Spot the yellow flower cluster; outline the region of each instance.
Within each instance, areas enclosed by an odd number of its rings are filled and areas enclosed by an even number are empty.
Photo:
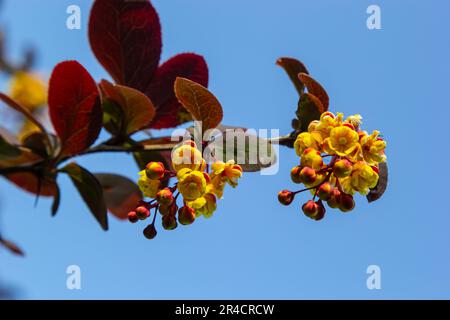
[[[34,113],[39,110],[47,104],[47,87],[45,82],[37,75],[21,71],[15,73],[11,78],[9,86],[10,97],[30,112]],[[27,119],[25,119],[19,132],[19,138],[22,139],[32,132],[37,130],[37,126]]]
[[[386,143],[380,136],[378,130],[370,134],[360,129],[362,117],[358,114],[345,118],[340,112],[336,115],[330,112],[326,112],[321,115],[320,120],[313,121],[309,124],[308,131],[300,133],[295,140],[294,146],[296,153],[300,158],[300,165],[295,167],[291,171],[292,180],[297,183],[303,183],[314,196],[313,200],[319,196],[319,201],[304,204],[304,212],[310,217],[320,221],[325,211],[321,200],[327,201],[329,206],[344,211],[351,211],[354,206],[353,196],[356,192],[365,195],[378,184],[378,166],[380,162],[386,161],[385,151]],[[290,193],[286,189],[279,193],[280,203],[289,204],[297,192]]]
[[[238,183],[238,179],[242,177],[243,169],[232,161],[225,162],[217,161],[212,164],[210,169],[196,145],[193,141],[187,141],[172,152],[172,166],[174,171],[167,170],[161,162],[150,162],[143,171],[139,172],[140,178],[137,185],[146,197],[155,199],[147,203],[140,203],[135,211],[130,212],[128,218],[132,223],[150,217],[148,210],[154,208],[162,214],[163,218],[162,224],[165,229],[170,230],[175,229],[177,225],[176,215],[178,214],[178,222],[184,225],[192,224],[201,215],[207,218],[211,217],[217,208],[217,199],[222,198],[224,189],[227,183],[234,188]],[[164,187],[164,181],[175,177],[177,181],[172,188]],[[177,199],[181,195],[183,199],[181,209],[177,205]],[[156,232],[152,229],[146,233],[154,236]]]
[[[32,111],[38,108],[46,105],[47,101],[47,88],[45,83],[39,76],[25,72],[16,72],[13,76],[10,82],[10,94],[11,98],[30,111]]]

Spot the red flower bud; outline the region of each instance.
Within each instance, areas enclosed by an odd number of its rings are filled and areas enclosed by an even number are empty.
[[[166,206],[170,206],[174,201],[173,193],[172,193],[171,189],[170,189],[166,187],[158,192],[156,195],[157,202],[161,205]]]
[[[316,171],[313,169],[308,167],[304,167],[300,172],[299,176],[300,176],[301,181],[306,184],[310,184],[315,182],[317,178]]]
[[[136,223],[139,219],[135,211],[130,211],[132,212],[129,212],[127,216],[129,221],[132,223]]]
[[[156,237],[157,233],[157,231],[154,225],[153,224],[149,224],[144,230],[143,233],[146,238],[151,240],[152,239]]]
[[[302,181],[300,177],[300,172],[302,168],[299,166],[297,166],[291,169],[291,180],[295,183],[299,184],[303,182]]]
[[[141,206],[135,209],[135,211],[137,216],[140,220],[144,220],[148,218],[150,216],[150,212],[146,207],[142,206]]]
[[[183,225],[188,225],[192,224],[195,220],[195,210],[187,206],[184,206],[180,208],[178,212],[178,221]]]
[[[328,206],[332,208],[338,208],[340,204],[341,198],[341,192],[336,188],[334,188],[331,196],[327,201]]]
[[[334,188],[329,182],[325,182],[318,188],[317,192],[317,196],[322,200],[328,200],[331,196]]]
[[[302,211],[303,209],[304,214],[310,218],[314,218],[314,216],[316,216],[319,210],[319,207],[317,203],[312,200],[308,200],[302,207]]]
[[[174,215],[164,215],[162,218],[162,225],[165,230],[174,230],[176,227],[177,229],[177,221]]]
[[[291,204],[294,199],[295,195],[294,193],[288,190],[283,190],[278,193],[278,199],[281,204],[286,205],[286,206]]]
[[[317,214],[313,217],[314,220],[319,221],[323,219],[325,215],[326,211],[325,207],[322,202],[320,200],[315,203],[318,205],[318,210]]]
[[[353,196],[345,193],[341,193],[341,200],[339,204],[339,209],[343,212],[348,212],[354,209],[355,205],[355,200],[354,202]]]
[[[174,203],[172,205],[168,206],[162,206],[164,205],[159,206],[159,211],[163,216],[168,215],[170,215],[175,216],[178,210],[178,206]]]
[[[155,180],[161,179],[164,177],[165,169],[163,163],[159,162],[151,162],[147,164],[145,172],[146,172],[146,176],[150,179]]]

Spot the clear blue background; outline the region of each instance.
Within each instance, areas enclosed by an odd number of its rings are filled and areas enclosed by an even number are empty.
[[[110,231],[104,234],[93,219],[66,177],[60,177],[63,193],[61,210],[56,218],[50,218],[50,201],[41,199],[37,208],[33,207],[34,199],[1,179],[0,194],[3,233],[24,247],[28,255],[22,260],[0,249],[0,276],[3,282],[16,290],[17,297],[39,299],[119,298],[134,299],[179,298],[450,298],[450,232],[448,169],[446,165],[450,133],[448,100],[450,67],[450,49],[448,31],[450,5],[449,1],[281,0],[241,0],[217,1],[153,0],[163,24],[163,60],[179,52],[192,51],[205,55],[210,67],[210,88],[219,98],[225,109],[224,123],[255,128],[278,128],[288,134],[298,96],[283,71],[274,64],[279,56],[294,56],[305,62],[311,72],[327,89],[331,98],[331,111],[363,114],[366,130],[380,129],[387,140],[390,171],[389,189],[381,200],[370,205],[361,196],[353,213],[345,214],[331,210],[322,222],[311,221],[301,214],[299,201],[289,207],[280,207],[275,196],[280,189],[293,187],[288,172],[297,160],[292,150],[282,149],[280,155],[280,172],[272,177],[246,173],[237,190],[228,190],[213,219],[199,219],[194,225],[167,232],[161,230],[156,241],[147,241],[141,234],[142,225],[133,225],[110,219]],[[25,44],[34,44],[40,52],[38,69],[49,74],[56,62],[77,58],[97,79],[108,77],[90,51],[86,26],[91,1],[69,0],[6,0],[0,19],[7,28],[13,54],[17,54]],[[94,171],[113,171],[135,178],[136,168],[131,158],[114,154],[85,157],[78,162]],[[82,7],[82,31],[70,31],[65,28],[66,9],[72,3]],[[72,264],[80,265],[82,272],[82,291],[66,290],[66,267]],[[366,26],[366,8],[375,2],[382,9],[382,30],[369,31]],[[382,273],[382,290],[368,290],[366,286],[366,267],[372,264],[380,265]]]

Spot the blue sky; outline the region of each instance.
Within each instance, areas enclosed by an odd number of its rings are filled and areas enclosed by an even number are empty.
[[[450,135],[448,99],[445,95],[448,91],[450,45],[447,25],[450,9],[449,1],[281,0],[214,1],[154,0],[163,25],[163,60],[179,52],[192,51],[204,55],[210,67],[210,88],[224,105],[224,124],[256,128],[276,128],[287,134],[296,105],[297,95],[283,71],[274,64],[279,56],[292,56],[301,59],[330,94],[332,111],[363,114],[365,129],[379,129],[388,142],[390,182],[386,195],[379,201],[369,205],[364,198],[358,198],[356,210],[346,215],[332,210],[322,222],[315,222],[304,217],[298,201],[290,207],[280,207],[275,196],[279,190],[292,187],[288,171],[298,161],[292,150],[280,149],[280,172],[272,177],[246,173],[237,190],[227,190],[214,217],[171,232],[161,231],[155,241],[147,241],[141,234],[142,227],[110,219],[110,232],[104,233],[93,219],[66,177],[59,178],[63,191],[61,208],[57,218],[50,218],[50,201],[41,200],[37,208],[33,207],[34,199],[1,179],[0,184],[1,225],[4,235],[15,240],[28,252],[23,260],[0,250],[0,280],[16,290],[20,299],[58,299],[253,298],[289,299],[312,298],[450,298],[450,252],[450,213],[448,207],[448,176],[444,162],[450,155],[447,146]],[[87,19],[91,1],[71,0],[5,0],[0,20],[7,29],[13,55],[25,45],[33,43],[39,50],[38,70],[48,74],[56,63],[70,59],[77,59],[98,79],[108,77],[91,52],[87,39]],[[94,155],[78,161],[95,172],[117,172],[135,178],[137,169],[130,157],[115,155]],[[77,3],[82,9],[82,30],[72,31],[65,29],[66,7]],[[82,273],[82,290],[66,290],[66,267],[73,264],[79,265]],[[381,267],[382,290],[368,290],[366,286],[366,268],[373,263]],[[381,6],[382,30],[367,30],[366,9],[371,3]]]

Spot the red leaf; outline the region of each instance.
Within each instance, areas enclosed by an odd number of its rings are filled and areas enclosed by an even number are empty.
[[[84,150],[88,147],[95,141],[99,134],[102,126],[102,111],[100,100],[99,92],[95,82],[82,65],[75,61],[67,61],[59,64],[55,67],[50,80],[48,100],[49,110],[52,123],[61,141],[62,145],[61,155],[74,155]]]
[[[153,6],[146,0],[137,1],[123,0],[96,0],[92,8],[89,23],[89,38],[92,50],[99,61],[117,83],[143,91],[147,88],[159,63],[162,45],[160,24],[158,15]]]
[[[50,180],[42,177],[40,183],[38,176],[30,172],[25,172],[21,173],[8,174],[6,177],[17,186],[24,190],[33,194],[38,194],[41,196],[47,196],[45,197],[54,196],[57,192],[57,186],[54,180]]]
[[[206,62],[203,57],[192,53],[183,53],[175,56],[167,61],[158,68],[151,83],[146,92],[154,104],[156,109],[156,115],[149,127],[155,129],[169,128],[178,126],[180,124],[191,120],[192,118],[184,109],[175,96],[174,89],[173,90],[176,77],[181,77],[186,78],[207,87],[208,83],[208,68]]]

